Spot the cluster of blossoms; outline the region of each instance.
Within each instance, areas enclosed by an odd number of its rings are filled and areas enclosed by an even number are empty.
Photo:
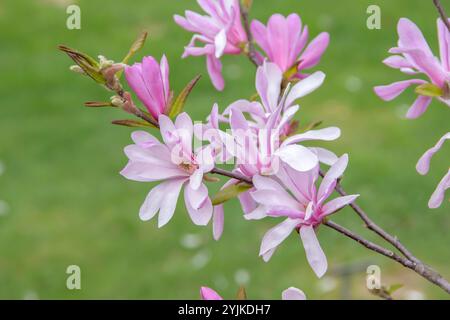
[[[149,220],[159,212],[158,223],[160,228],[173,217],[179,195],[183,186],[186,209],[195,225],[207,225],[213,216],[213,233],[215,240],[220,238],[224,228],[224,212],[222,203],[213,206],[205,181],[207,174],[213,171],[217,164],[234,160],[235,165],[233,173],[244,178],[248,187],[244,192],[237,194],[246,220],[254,220],[270,217],[285,217],[285,221],[267,232],[262,241],[260,254],[267,262],[282,241],[295,229],[299,234],[305,249],[307,260],[318,277],[324,276],[328,264],[316,236],[316,230],[327,216],[353,202],[357,195],[341,197],[327,202],[347,165],[348,159],[347,155],[339,157],[325,148],[302,146],[303,142],[312,140],[331,141],[340,137],[340,129],[335,127],[299,132],[294,117],[300,108],[296,101],[321,87],[326,75],[320,71],[304,75],[301,70],[316,66],[328,44],[329,36],[324,32],[311,42],[304,51],[308,37],[308,27],[302,28],[300,17],[294,14],[286,17],[276,14],[270,18],[267,27],[258,21],[252,23],[251,29],[255,39],[267,56],[258,53],[262,63],[256,73],[256,87],[260,101],[238,100],[230,105],[221,113],[215,104],[206,123],[194,123],[186,113],[179,114],[173,122],[167,115],[170,96],[167,61],[164,56],[159,65],[153,57],[146,57],[142,62],[125,68],[126,78],[130,86],[158,123],[163,142],[143,130],[132,133],[134,144],[124,148],[130,163],[120,173],[128,179],[143,182],[163,181],[151,190],[140,210],[140,219]],[[186,11],[186,18],[175,16],[176,22],[186,29],[196,33],[184,55],[207,55],[208,68],[213,84],[220,90],[223,86],[223,80],[219,75],[220,57],[224,54],[238,54],[245,46],[247,39],[241,23],[238,1],[199,1],[199,5],[210,15],[202,16],[190,11]],[[321,163],[331,167],[317,188]],[[242,183],[240,179],[232,178],[221,189]],[[207,142],[195,148],[194,138]],[[193,46],[197,40],[206,44],[201,48]],[[220,128],[220,123],[228,126],[226,132]]]
[[[429,79],[425,80],[418,78],[396,82],[385,86],[379,86],[374,88],[376,94],[384,100],[389,101],[394,99],[409,87],[413,85],[417,85],[415,92],[419,95],[413,104],[409,109],[406,115],[407,118],[414,119],[420,117],[428,108],[434,98],[450,107],[450,32],[442,19],[437,19],[438,38],[440,53],[440,58],[435,57],[421,31],[413,22],[406,18],[401,18],[397,28],[399,37],[398,46],[390,49],[390,53],[394,54],[382,62],[391,67],[397,69],[408,75],[424,75]],[[422,156],[417,164],[416,168],[419,173],[423,175],[427,174],[429,170],[431,158],[443,145],[445,140],[450,139],[450,132],[447,132],[434,147],[430,149]],[[443,178],[430,198],[428,205],[431,208],[438,208],[442,203],[445,196],[445,192],[450,186],[450,168],[449,171]]]
[[[183,28],[194,34],[182,57],[195,56],[206,56],[208,73],[216,89],[223,90],[224,86],[224,80],[222,74],[222,65],[220,58],[224,55],[237,55],[248,51],[248,37],[243,27],[241,19],[241,11],[239,0],[197,0],[198,4],[208,15],[203,15],[189,10],[185,11],[185,17],[174,15],[175,22]],[[301,71],[316,66],[329,43],[329,33],[321,33],[307,45],[309,34],[307,26],[302,27],[301,18],[296,14],[292,14],[287,17],[275,13],[269,20],[267,26],[256,20],[251,23],[251,34],[266,56],[259,52],[256,53],[256,58],[260,64],[266,59],[276,64],[280,69],[284,73],[294,68],[293,72],[290,72],[290,79],[302,79],[309,75],[303,75]],[[197,42],[203,44],[203,48],[196,46]]]
[[[134,131],[131,136],[134,143],[124,148],[128,163],[121,173],[125,178],[140,182],[159,182],[148,194],[139,211],[140,218],[146,222],[158,215],[158,228],[166,225],[174,215],[180,193],[183,188],[186,211],[195,225],[206,226],[212,221],[213,238],[219,241],[224,230],[225,215],[223,203],[235,197],[239,199],[245,220],[257,220],[275,218],[284,220],[264,234],[259,253],[264,261],[269,261],[279,246],[293,233],[298,233],[306,254],[306,259],[317,277],[323,277],[329,265],[317,237],[317,230],[324,223],[330,226],[329,216],[352,204],[359,195],[343,195],[331,199],[347,167],[349,159],[347,154],[339,156],[327,149],[303,144],[312,141],[334,141],[340,137],[341,131],[336,127],[300,130],[295,117],[300,109],[298,100],[320,88],[326,76],[320,71],[309,73],[303,71],[318,65],[329,43],[329,33],[321,33],[308,44],[309,32],[296,13],[285,17],[279,14],[272,15],[266,25],[256,20],[249,24],[239,0],[197,0],[206,15],[190,11],[185,11],[185,17],[174,15],[175,23],[194,34],[182,57],[206,55],[207,69],[214,87],[219,90],[224,89],[221,56],[246,54],[257,66],[255,85],[258,97],[250,100],[241,99],[232,103],[221,112],[218,105],[214,104],[205,122],[194,123],[188,114],[182,111],[185,101],[199,77],[195,78],[175,99],[170,86],[168,60],[164,55],[159,62],[151,55],[130,66],[124,62],[117,64],[103,58],[98,62],[86,55],[66,47],[61,48],[75,61],[83,73],[118,94],[110,103],[87,103],[91,106],[115,106],[139,117],[144,122],[125,120],[116,123],[131,126],[153,127],[159,129],[162,141],[146,131]],[[417,26],[404,17],[398,23],[399,45],[389,51],[394,55],[384,60],[385,64],[408,75],[424,74],[429,81],[417,78],[375,88],[376,95],[387,101],[394,99],[410,86],[415,85],[418,97],[407,113],[407,118],[417,118],[424,113],[434,97],[450,107],[450,33],[442,20],[438,20],[440,59],[435,57]],[[428,173],[431,160],[450,136],[450,131],[420,158],[416,170],[423,175]],[[437,187],[429,202],[429,208],[439,208],[445,197],[445,192],[450,186],[450,169]],[[218,182],[210,174],[220,174],[229,178],[215,196],[210,195],[206,182]],[[123,90],[117,74],[123,70],[129,86],[143,105],[145,111],[134,105],[131,94]],[[281,293],[284,300],[306,300],[302,290],[292,287]],[[201,287],[201,297],[205,300],[222,300],[221,296],[209,288]],[[145,36],[130,49],[130,55],[142,46]],[[232,171],[220,169],[218,164],[234,164]],[[376,231],[382,238],[396,246],[388,237]]]

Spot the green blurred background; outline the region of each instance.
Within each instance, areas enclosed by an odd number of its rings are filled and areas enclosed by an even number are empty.
[[[382,271],[382,282],[387,285],[401,283],[405,286],[396,293],[397,298],[449,298],[445,293],[397,264],[371,253],[352,241],[329,229],[322,228],[318,235],[329,260],[330,269],[326,277],[319,281],[308,266],[299,240],[291,235],[268,264],[257,256],[262,235],[278,221],[269,219],[257,222],[244,221],[237,202],[226,203],[226,223],[223,238],[218,243],[212,239],[211,227],[196,227],[190,221],[181,200],[173,220],[164,229],[158,229],[155,221],[144,223],[138,219],[138,209],[152,185],[124,180],[118,173],[127,161],[121,149],[130,143],[130,129],[111,125],[111,120],[125,118],[118,110],[88,110],[82,106],[84,100],[106,100],[111,95],[87,79],[68,71],[71,61],[56,49],[57,44],[65,44],[94,55],[101,54],[117,61],[122,58],[139,32],[147,29],[150,39],[135,60],[143,55],[168,56],[171,70],[171,87],[178,91],[196,74],[205,75],[185,106],[195,120],[205,119],[215,101],[223,109],[234,100],[250,97],[254,92],[254,67],[243,57],[228,57],[223,61],[227,88],[221,93],[214,90],[206,73],[204,58],[179,58],[191,35],[174,24],[172,15],[188,9],[199,11],[195,1],[167,0],[145,0],[125,1],[3,0],[0,4],[0,273],[0,298],[78,299],[82,298],[197,299],[201,285],[213,287],[225,297],[233,298],[239,286],[245,284],[250,298],[279,299],[282,290],[290,286],[302,288],[310,299],[372,298],[365,286],[365,269],[368,264],[378,264]],[[390,103],[381,102],[372,92],[373,86],[406,78],[380,63],[397,40],[396,23],[401,16],[409,17],[418,24],[437,53],[435,20],[437,16],[431,0],[343,0],[339,1],[295,0],[255,1],[251,16],[265,22],[272,13],[299,13],[313,36],[326,29],[331,35],[331,43],[319,67],[327,74],[327,81],[320,90],[302,100],[301,123],[323,120],[325,125],[337,125],[344,131],[340,140],[326,145],[339,154],[349,152],[351,161],[344,182],[349,193],[361,193],[360,204],[380,224],[397,236],[418,256],[449,278],[449,203],[434,211],[427,209],[428,198],[447,168],[450,148],[443,149],[433,162],[431,173],[423,178],[414,171],[419,156],[448,130],[449,109],[435,101],[423,118],[410,122],[402,117],[415,96],[411,91]],[[81,30],[67,30],[66,25],[66,6],[72,2],[81,6]],[[333,218],[338,222],[369,236],[353,212],[347,208]],[[380,5],[382,12],[382,30],[368,30],[366,9],[371,4]],[[80,265],[82,290],[67,290],[66,285],[68,265]],[[361,269],[348,282],[333,274],[354,268]]]

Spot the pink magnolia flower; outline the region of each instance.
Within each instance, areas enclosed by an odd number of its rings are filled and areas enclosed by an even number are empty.
[[[306,296],[303,291],[299,289],[294,287],[290,287],[282,292],[282,300],[306,300]],[[201,299],[204,300],[223,300],[223,299],[217,292],[210,288],[206,287],[201,287],[200,291]]]
[[[267,27],[259,21],[254,20],[251,25],[251,31],[256,41],[268,57],[270,61],[277,64],[283,73],[298,63],[298,71],[297,78],[303,78],[300,74],[301,70],[312,68],[318,64],[329,43],[329,34],[325,32],[320,34],[305,48],[308,41],[309,34],[307,25],[302,28],[302,23],[300,17],[296,14],[292,14],[287,17],[277,14],[273,14],[268,21]]]
[[[171,96],[169,80],[169,67],[167,59],[164,55],[162,58],[160,64],[152,57],[148,56],[143,58],[142,63],[136,63],[131,66],[125,66],[125,76],[128,83],[131,88],[136,94],[139,99],[145,106],[154,119],[158,120],[159,115],[163,114],[167,114]]]
[[[422,175],[426,175],[429,171],[430,165],[432,158],[441,148],[446,140],[450,139],[450,132],[448,132],[440,139],[436,145],[425,152],[424,154],[419,160],[416,166],[417,171]],[[438,185],[431,197],[428,204],[429,208],[433,208],[432,209],[440,207],[445,197],[445,191],[450,188],[450,168],[446,175],[445,175]]]
[[[191,41],[185,49],[183,57],[192,56],[200,56],[205,55],[207,60],[207,69],[213,84],[218,90],[223,90],[224,86],[224,81],[222,75],[222,65],[220,58],[225,54],[235,55],[241,53],[242,47],[248,40],[240,19],[241,15],[240,11],[239,0],[197,0],[202,9],[208,14],[206,15],[201,15],[192,11],[187,10],[184,17],[175,14],[174,18],[175,22],[188,31],[195,33]],[[197,41],[205,45],[202,47],[195,46]]]
[[[255,175],[270,175],[277,172],[280,161],[285,162],[299,170],[306,171],[316,166],[319,161],[331,165],[338,159],[334,153],[323,148],[305,148],[297,143],[310,140],[320,140],[329,141],[337,139],[340,135],[339,128],[332,127],[319,130],[313,130],[286,138],[287,134],[291,128],[292,119],[299,108],[294,102],[312,92],[322,85],[325,75],[321,72],[317,72],[299,82],[291,88],[286,89],[281,100],[279,98],[281,91],[282,72],[276,64],[267,62],[258,68],[256,80],[256,88],[261,98],[261,102],[242,100],[236,101],[225,110],[222,116],[218,115],[217,108],[214,108],[209,119],[214,119],[214,126],[208,126],[218,129],[218,122],[228,122],[231,127],[231,136],[218,130],[216,136],[221,137],[224,150],[236,158],[236,166],[235,171],[251,179]],[[223,205],[214,207],[213,229],[215,240],[219,239],[223,231],[224,216]],[[239,194],[239,200],[245,214],[252,212],[258,207],[250,194],[252,190]],[[230,179],[223,188],[238,182]],[[244,114],[250,115],[250,119],[245,118]]]
[[[261,242],[260,254],[265,262],[269,260],[277,248],[294,230],[298,230],[305,249],[307,260],[318,277],[322,277],[327,269],[327,261],[316,236],[315,230],[322,222],[324,218],[336,212],[356,199],[359,195],[353,195],[335,198],[329,202],[325,202],[333,192],[338,179],[344,172],[348,163],[348,156],[344,155],[329,169],[318,189],[315,185],[319,176],[319,166],[307,172],[301,172],[294,170],[288,166],[284,166],[277,176],[278,180],[260,176],[255,176],[253,180],[256,191],[251,194],[255,201],[259,204],[259,208],[248,217],[254,219],[260,219],[266,216],[279,217],[286,217],[284,221],[267,232]]]
[[[450,34],[442,20],[438,18],[438,35],[440,51],[440,60],[434,56],[428,44],[419,28],[409,19],[401,18],[397,26],[399,37],[398,47],[393,48],[388,52],[395,54],[383,61],[388,66],[397,69],[406,74],[411,75],[424,74],[429,80],[441,93],[423,95],[419,95],[405,116],[412,119],[417,118],[423,114],[427,109],[432,100],[433,95],[437,95],[438,100],[450,106],[450,90],[449,86],[450,76]],[[413,79],[401,81],[384,86],[379,86],[374,88],[376,94],[385,101],[391,101],[412,85],[423,85],[429,82],[418,78]]]
[[[193,222],[197,225],[207,225],[211,218],[213,210],[207,187],[203,184],[203,175],[213,169],[214,165],[211,149],[207,147],[192,151],[193,125],[191,118],[185,113],[181,113],[176,119],[175,124],[165,115],[159,115],[160,130],[164,143],[159,141],[147,132],[139,131],[133,132],[132,137],[135,144],[127,146],[124,150],[129,160],[128,165],[120,172],[125,178],[136,181],[143,182],[163,181],[151,190],[141,208],[139,214],[141,219],[145,221],[152,219],[159,210],[158,227],[164,226],[173,216],[181,189],[184,185],[184,197],[187,210]]]

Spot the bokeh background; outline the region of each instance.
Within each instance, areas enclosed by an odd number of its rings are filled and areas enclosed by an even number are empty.
[[[181,54],[191,35],[174,24],[172,15],[188,9],[199,10],[195,1],[166,0],[102,1],[28,0],[1,0],[0,10],[0,298],[31,299],[129,298],[136,299],[198,299],[201,285],[213,287],[225,297],[233,298],[240,285],[245,285],[250,298],[279,299],[282,290],[290,286],[302,288],[311,299],[363,298],[372,299],[365,286],[365,268],[370,264],[380,265],[382,272],[382,282],[387,285],[400,283],[405,285],[394,295],[398,298],[449,298],[445,293],[404,268],[370,252],[332,230],[322,228],[318,235],[329,260],[330,270],[324,279],[318,280],[306,262],[302,245],[295,236],[289,237],[267,265],[257,255],[264,232],[277,223],[275,219],[256,222],[243,221],[239,205],[234,201],[226,204],[226,223],[223,238],[217,243],[212,238],[211,227],[195,227],[190,221],[181,200],[173,220],[164,229],[158,229],[155,221],[144,223],[138,219],[138,209],[152,185],[124,180],[118,173],[127,161],[121,149],[130,143],[130,128],[111,126],[111,120],[125,118],[119,111],[86,109],[83,101],[109,99],[110,94],[87,79],[68,71],[71,61],[56,49],[57,44],[65,44],[94,55],[101,54],[117,61],[122,58],[139,32],[147,29],[150,39],[135,60],[144,54],[159,57],[165,52],[170,62],[172,88],[179,91],[196,74],[205,75],[185,106],[195,120],[205,119],[215,101],[223,109],[234,100],[250,97],[254,92],[254,67],[243,57],[227,57],[224,61],[226,89],[221,93],[214,90],[206,73],[204,58],[181,59]],[[331,35],[331,43],[319,67],[327,74],[327,81],[320,90],[302,100],[301,124],[323,119],[325,125],[336,125],[343,129],[342,139],[327,145],[338,154],[349,153],[351,162],[343,183],[348,192],[362,194],[359,203],[376,221],[398,237],[418,256],[450,278],[449,228],[450,224],[449,203],[434,211],[427,209],[428,198],[448,167],[450,148],[444,148],[434,161],[430,174],[424,178],[415,172],[416,160],[448,130],[449,109],[435,101],[423,118],[414,121],[404,120],[403,115],[415,97],[411,91],[390,103],[381,102],[372,92],[373,86],[406,78],[380,63],[397,40],[396,23],[401,16],[409,17],[418,24],[437,54],[435,11],[431,0],[339,0],[289,0],[267,1],[255,0],[251,16],[265,22],[272,13],[299,13],[313,36],[326,29]],[[336,221],[372,238],[352,211],[347,208],[334,217]],[[81,7],[82,30],[67,30],[66,25],[66,7],[73,2]],[[368,30],[366,9],[371,4],[380,5],[382,12],[382,30]],[[66,268],[70,265],[81,266],[82,290],[66,289]],[[340,275],[350,271],[351,278]],[[444,2],[450,13],[450,3]]]

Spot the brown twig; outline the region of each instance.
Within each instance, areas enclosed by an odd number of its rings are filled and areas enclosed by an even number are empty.
[[[440,287],[448,293],[450,293],[450,283],[438,273],[432,269],[428,266],[422,263],[417,263],[412,261],[378,245],[367,240],[347,229],[343,227],[338,224],[331,221],[326,221],[322,224],[352,239],[362,245],[368,249],[378,253],[387,257],[399,263],[405,267],[410,269],[429,281]]]
[[[254,44],[253,40],[253,36],[251,32],[249,18],[249,13],[247,8],[240,1],[240,8],[243,25],[245,31],[247,36],[247,51],[246,53],[248,57],[253,64],[258,67],[260,63],[257,57],[257,53]]]
[[[441,3],[440,4],[440,0],[433,0],[433,2],[439,13],[441,17],[449,32],[450,32],[450,23],[447,15],[446,14],[444,9]]]

